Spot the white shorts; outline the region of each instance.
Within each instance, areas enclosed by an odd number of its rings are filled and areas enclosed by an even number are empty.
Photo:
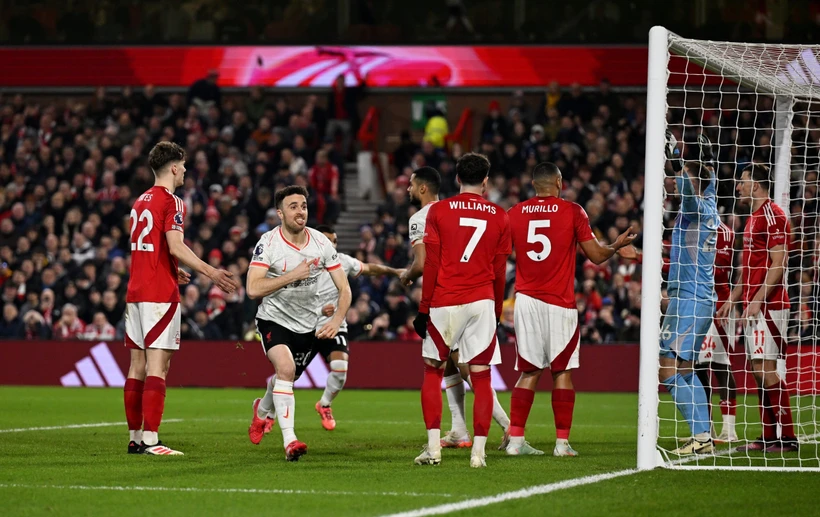
[[[550,368],[553,372],[557,372],[579,368],[579,337],[578,310],[553,305],[517,292],[515,301],[514,320],[517,353],[516,364],[516,371],[528,372]]]
[[[717,319],[713,320],[709,333],[703,342],[696,361],[698,364],[709,363],[715,363],[725,365],[730,365],[729,350],[734,349],[735,330],[736,320],[730,317],[725,323],[721,323]]]
[[[785,357],[786,349],[786,333],[789,314],[789,310],[768,310],[764,309],[755,320],[745,322],[744,334],[748,359],[754,360],[775,360]]]
[[[462,305],[430,308],[427,335],[422,344],[423,357],[439,361],[446,361],[452,351],[459,351],[459,363],[479,365],[494,365],[502,363],[496,335],[497,321],[495,314],[495,301],[486,299]]]
[[[144,302],[126,303],[125,318],[125,342],[127,347],[134,349],[144,349],[149,348],[171,350],[178,350],[180,345],[181,310],[179,302],[166,303]]]

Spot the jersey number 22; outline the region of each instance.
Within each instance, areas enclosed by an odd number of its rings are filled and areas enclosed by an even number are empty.
[[[154,252],[154,245],[150,243],[143,243],[144,239],[148,236],[153,228],[154,223],[152,213],[148,210],[143,210],[141,214],[138,215],[136,210],[132,209],[130,214],[131,220],[131,243],[130,245],[131,251],[139,251]],[[133,240],[135,231],[139,223],[141,223],[145,220],[145,226],[138,236],[136,243]]]

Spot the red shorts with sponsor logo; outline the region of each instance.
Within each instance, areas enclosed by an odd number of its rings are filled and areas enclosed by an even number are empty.
[[[136,349],[144,349],[151,348],[155,349],[178,350],[180,345],[181,310],[179,302],[162,303],[148,302],[135,302],[126,304],[125,316],[126,346]]]

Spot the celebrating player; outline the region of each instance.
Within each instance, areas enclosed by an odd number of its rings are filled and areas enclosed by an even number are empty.
[[[577,452],[568,443],[576,394],[571,379],[571,370],[579,366],[579,328],[574,289],[577,244],[592,262],[599,264],[610,258],[617,250],[631,243],[636,237],[631,228],[621,234],[611,246],[600,244],[593,234],[585,211],[578,204],[560,199],[562,175],[556,164],[544,162],[535,167],[532,180],[537,196],[511,207],[509,214],[513,246],[516,254],[516,294],[514,320],[517,354],[516,369],[522,373],[512,393],[510,439],[506,449],[508,455],[544,455],[524,440],[525,427],[534,399],[534,391],[544,369],[550,368],[554,383],[552,402],[557,437],[553,456],[577,456]]]
[[[793,426],[789,393],[776,371],[776,361],[785,355],[785,336],[790,304],[784,280],[790,230],[788,219],[782,209],[771,201],[769,194],[770,182],[769,168],[760,164],[752,164],[743,171],[737,190],[741,204],[750,205],[751,215],[746,221],[740,283],[735,286],[728,303],[724,304],[718,314],[721,319],[727,319],[734,304],[743,299],[743,310],[742,316],[747,355],[751,362],[754,377],[758,385],[759,405],[763,430],[762,436],[742,447],[737,451],[794,452],[799,449]],[[777,437],[777,423],[781,424],[781,438]]]
[[[249,428],[249,438],[256,445],[262,440],[267,413],[275,413],[282,431],[287,461],[296,461],[307,452],[307,446],[298,440],[294,431],[295,404],[292,384],[301,375],[311,358],[315,339],[335,339],[351,301],[351,291],[335,249],[322,233],[306,227],[307,215],[307,191],[301,186],[288,186],[275,194],[275,203],[282,224],[262,235],[254,250],[247,277],[247,294],[252,299],[263,298],[257,313],[257,329],[262,338],[263,349],[277,373],[268,384],[264,397],[254,401],[252,422]],[[338,291],[337,312],[323,327],[316,332],[316,304],[319,279],[326,269]]]
[[[321,418],[322,426],[329,431],[335,429],[336,423],[331,410],[331,404],[345,384],[348,369],[349,353],[347,342],[347,322],[343,319],[337,335],[333,338],[316,338],[314,346],[314,354],[321,354],[330,367],[325,389],[320,400],[316,403],[315,407]],[[317,332],[335,316],[338,291],[329,273],[324,273],[319,277],[318,296],[319,317],[316,327]],[[370,276],[383,276],[400,277],[405,271],[378,264],[364,263],[344,253],[337,253],[345,275],[357,277],[361,275]],[[315,229],[324,235],[336,250],[338,239],[333,227],[321,225]]]
[[[126,298],[125,325],[125,343],[131,350],[130,366],[124,389],[124,403],[130,438],[128,454],[175,455],[183,454],[164,445],[158,440],[158,431],[163,414],[166,391],[166,379],[172,355],[180,347],[180,327],[181,321],[179,285],[187,284],[191,275],[178,268],[178,261],[211,279],[218,288],[230,294],[237,288],[230,272],[212,267],[198,258],[183,242],[185,208],[182,200],[174,195],[173,191],[184,183],[186,153],[179,145],[161,141],[149,152],[149,164],[155,175],[154,186],[138,197],[131,211],[131,266]]]
[[[734,334],[734,326],[715,317],[699,352],[696,363],[696,373],[700,379],[706,393],[707,400],[711,405],[711,385],[709,374],[710,369],[717,379],[719,387],[720,407],[722,418],[722,432],[715,438],[715,442],[732,442],[738,440],[735,428],[736,408],[736,386],[728,351],[733,348]],[[730,281],[734,254],[734,232],[722,222],[718,226],[715,263],[715,290],[717,297],[717,312],[728,301],[731,291]]]
[[[504,296],[506,260],[511,251],[508,216],[500,206],[484,200],[481,195],[486,187],[490,164],[484,155],[469,153],[461,157],[456,164],[457,178],[461,185],[460,194],[431,206],[427,218],[424,239],[426,257],[423,276],[422,299],[414,327],[423,339],[422,351],[425,363],[425,374],[422,389],[422,408],[428,433],[428,444],[415,460],[418,465],[435,465],[441,462],[441,439],[440,426],[442,410],[441,385],[444,365],[453,350],[458,350],[460,362],[468,364],[475,396],[473,421],[474,431],[470,467],[486,467],[485,448],[493,407],[490,366],[501,362],[496,333]]]
[[[438,171],[431,167],[421,167],[411,174],[408,190],[411,202],[419,203],[421,207],[410,219],[409,237],[414,254],[413,264],[401,277],[403,284],[408,286],[422,275],[425,261],[425,246],[423,240],[428,212],[431,205],[437,202],[441,181]],[[441,440],[441,448],[464,448],[473,446],[466,426],[465,411],[465,391],[464,381],[469,382],[469,366],[457,364],[457,351],[448,358],[444,372],[444,380],[451,417],[451,429]],[[505,435],[499,450],[507,446],[509,418],[498,400],[495,390],[493,390],[493,417],[502,428]]]

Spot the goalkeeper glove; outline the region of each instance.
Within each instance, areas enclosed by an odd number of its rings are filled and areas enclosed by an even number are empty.
[[[710,167],[714,167],[714,158],[713,147],[711,142],[709,138],[702,132],[698,137],[699,154],[699,158],[701,162]]]
[[[427,325],[429,318],[429,314],[419,312],[413,322],[413,325],[416,332],[422,339],[425,339],[427,335]]]
[[[665,151],[666,158],[670,161],[672,168],[675,173],[680,173],[683,168],[683,162],[680,150],[677,145],[677,141],[672,132],[667,129],[666,132],[666,139],[667,141]]]

